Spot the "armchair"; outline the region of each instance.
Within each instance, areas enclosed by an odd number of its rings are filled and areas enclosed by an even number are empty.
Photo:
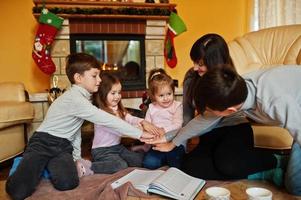
[[[290,64],[301,65],[301,24],[297,25],[292,25],[282,26],[264,29],[257,31],[248,33],[229,42],[228,44],[231,56],[238,73],[243,74],[259,69],[271,68],[275,66],[283,65],[283,67]],[[286,150],[290,149],[293,141],[293,139],[290,135],[287,130],[279,127],[274,127],[256,124],[252,125],[254,133],[255,146],[258,147],[271,149]]]
[[[34,117],[34,110],[33,105],[29,102],[27,102],[27,98],[25,89],[23,83],[11,82],[2,82],[0,85],[0,148],[1,146],[0,155],[0,163],[13,157],[23,152],[27,141],[26,128],[26,124],[31,122]]]

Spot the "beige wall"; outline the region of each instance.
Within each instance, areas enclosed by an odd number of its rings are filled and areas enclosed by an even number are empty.
[[[175,38],[175,45],[178,61],[178,65],[172,69],[167,67],[167,72],[174,78],[179,80],[179,84],[182,83],[185,73],[192,65],[189,54],[192,44],[201,36],[208,33],[216,33],[221,35],[227,41],[231,40],[238,36],[242,35],[247,32],[248,22],[248,0],[172,0],[169,2],[176,3],[179,16],[183,19],[187,27],[187,32],[183,33]]]
[[[49,77],[41,72],[34,63],[31,57],[31,53],[35,31],[36,31],[37,24],[32,14],[32,9],[33,5],[32,0],[1,0],[0,5],[0,22],[1,26],[0,47],[0,65],[1,69],[0,78],[1,81],[20,81],[24,83],[29,92],[44,92],[49,86]]]
[[[32,9],[33,5],[32,0],[1,0],[0,5],[0,19],[1,29],[0,46],[1,50],[0,57],[0,65],[1,69],[0,78],[1,81],[19,81],[23,82],[30,93],[39,92],[45,92],[49,87],[49,79],[50,77],[40,71],[31,58],[31,53],[33,41],[37,26],[37,23],[32,14]],[[187,25],[188,31],[175,38],[175,43],[178,60],[178,65],[173,69],[168,68],[167,71],[173,78],[177,79],[181,82],[186,71],[191,65],[189,54],[190,48],[195,40],[204,34],[212,32],[220,34],[228,41],[247,32],[248,0],[170,0],[171,4],[176,2],[178,13],[183,19]]]

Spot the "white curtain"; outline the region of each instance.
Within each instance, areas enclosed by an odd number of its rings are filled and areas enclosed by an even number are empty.
[[[276,26],[295,24],[301,24],[301,0],[252,0],[252,6],[251,27],[250,26],[251,31],[255,31],[261,29]]]

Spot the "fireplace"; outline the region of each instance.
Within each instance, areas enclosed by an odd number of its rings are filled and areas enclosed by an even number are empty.
[[[103,45],[102,47],[97,47],[95,51],[100,55],[95,55],[102,63],[101,67],[105,70],[111,71],[121,77],[124,87],[123,98],[139,98],[139,101],[147,86],[147,82],[146,78],[152,68],[164,68],[164,42],[168,17],[171,10],[175,8],[176,4],[160,3],[145,3],[125,2],[100,1],[82,0],[66,0],[62,1],[56,0],[50,0],[46,1],[38,0],[33,0],[35,6],[33,10],[34,14],[37,18],[44,2],[47,8],[65,19],[62,28],[58,34],[52,48],[52,58],[56,65],[56,71],[54,75],[58,77],[58,81],[57,86],[64,89],[70,86],[70,84],[65,73],[65,60],[66,56],[73,52],[82,51],[89,45],[87,41],[100,41]],[[127,56],[121,61],[115,61],[114,59],[120,56],[111,56],[112,51],[107,47],[104,46],[105,43],[112,43],[110,42],[123,41],[123,46],[127,46],[132,41],[139,41],[136,45],[139,49],[139,53],[127,52]],[[138,70],[131,76],[124,76],[125,73],[126,63],[138,63]],[[106,52],[101,52],[101,49],[106,49]],[[79,44],[76,48],[76,40]],[[54,86],[50,81],[50,87]]]
[[[102,71],[116,75],[121,81],[124,91],[145,90],[146,86],[145,73],[145,35],[133,35],[117,34],[113,35],[103,34],[93,34],[70,34],[70,49],[71,53],[84,52],[94,55],[100,63]]]

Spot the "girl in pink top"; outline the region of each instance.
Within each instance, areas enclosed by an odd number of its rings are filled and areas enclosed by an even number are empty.
[[[183,110],[182,103],[174,100],[174,92],[175,88],[173,80],[163,69],[155,69],[150,72],[148,84],[149,84],[149,95],[152,102],[149,107],[146,113],[145,120],[150,122],[161,129],[161,133],[165,134],[164,133],[181,128],[183,121]],[[162,152],[150,149],[150,145],[146,144],[142,146],[137,146],[133,148],[136,151],[143,149],[145,151],[147,151],[143,161],[143,166],[150,169],[155,169],[165,165],[172,167],[180,168],[182,158],[185,152],[184,144],[176,148],[169,152]]]
[[[130,151],[120,143],[121,139],[121,133],[117,132],[110,128],[100,125],[94,124],[94,135],[92,147],[92,164],[91,169],[96,173],[103,173],[110,174],[129,167],[142,167],[143,154],[131,151]],[[96,106],[105,111],[121,118],[133,125],[142,128],[148,132],[155,133],[153,134],[159,133],[159,129],[154,126],[150,123],[143,119],[130,115],[123,106],[121,102],[121,84],[119,80],[116,76],[107,73],[103,73],[101,76],[102,82],[99,87],[98,92],[94,94],[94,102]]]

